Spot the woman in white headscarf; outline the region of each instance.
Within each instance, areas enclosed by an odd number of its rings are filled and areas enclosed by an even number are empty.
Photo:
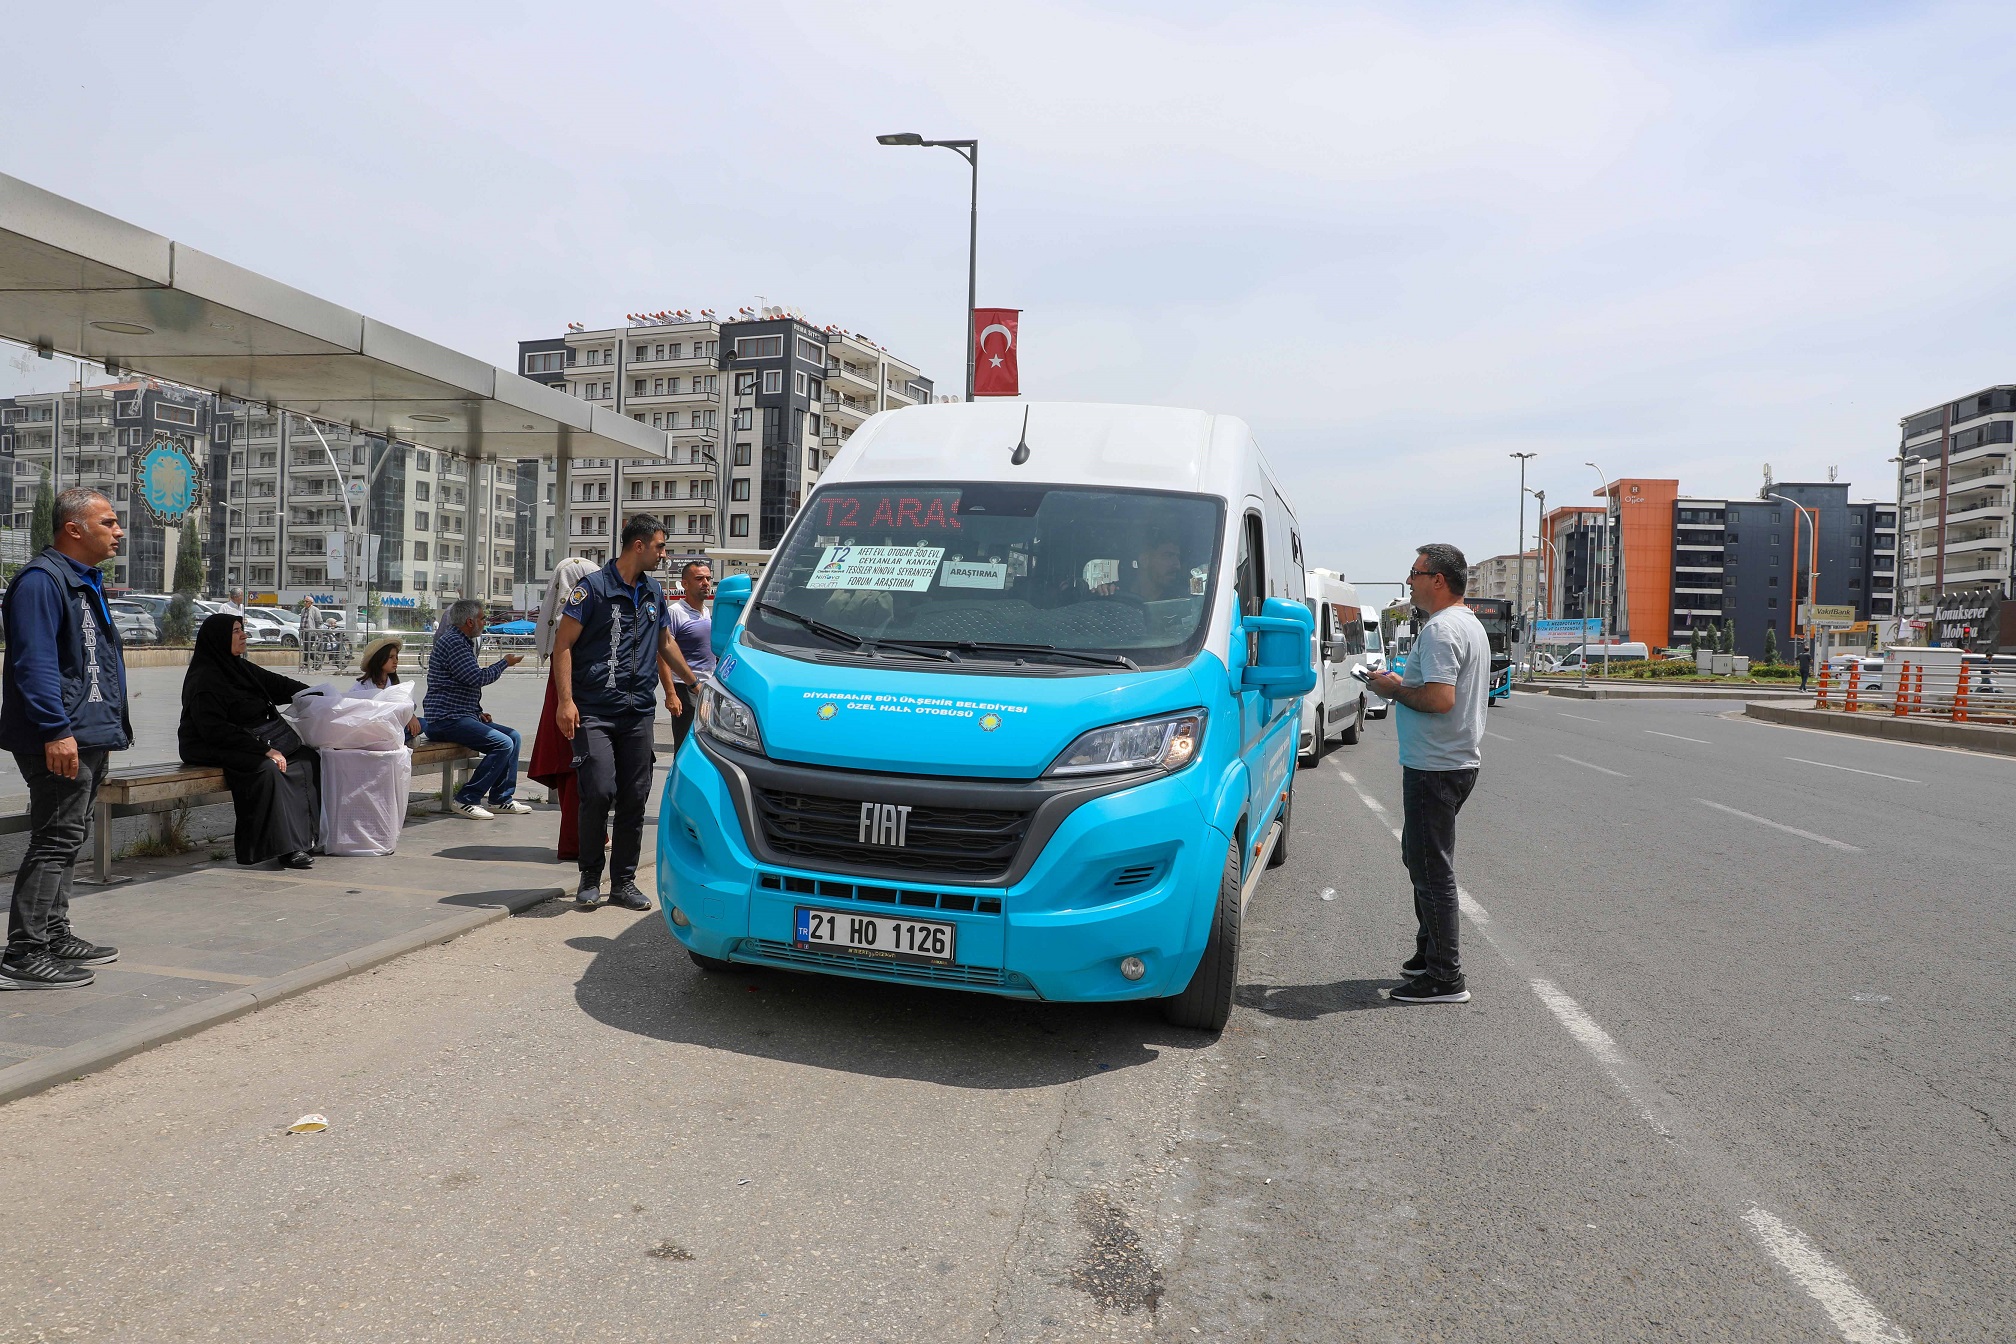
[[[559,732],[556,720],[557,693],[549,666],[548,684],[527,771],[529,778],[559,795],[561,818],[556,859],[570,862],[578,857],[578,803],[571,742]],[[537,638],[541,660],[550,659],[560,611],[572,589],[597,569],[593,563],[575,556],[561,560],[548,586],[538,619]]]

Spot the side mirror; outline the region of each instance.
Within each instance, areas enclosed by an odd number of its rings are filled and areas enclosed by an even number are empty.
[[[746,573],[726,577],[718,583],[715,590],[709,646],[717,659],[723,658],[731,646],[735,629],[739,625],[743,610],[752,596],[752,581]]]
[[[1270,598],[1263,604],[1263,615],[1242,617],[1243,633],[1255,637],[1255,659],[1241,670],[1241,688],[1262,692],[1271,698],[1295,698],[1305,694],[1315,687],[1317,676],[1311,656],[1314,631],[1314,617],[1303,604],[1285,598]]]

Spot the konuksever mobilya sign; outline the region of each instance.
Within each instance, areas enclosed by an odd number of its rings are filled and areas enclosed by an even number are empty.
[[[2004,596],[1998,582],[1948,590],[1942,595],[1937,606],[1932,640],[1940,646],[1955,647],[1974,652],[1993,653],[2000,644],[2000,619]]]
[[[204,474],[200,459],[169,433],[156,433],[147,449],[134,458],[133,472],[135,492],[148,513],[162,526],[177,526],[201,503]]]

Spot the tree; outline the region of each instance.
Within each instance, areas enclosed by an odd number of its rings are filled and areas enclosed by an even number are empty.
[[[1734,654],[1734,636],[1733,623],[1725,623],[1720,627],[1719,647],[1718,652]]]
[[[1779,650],[1775,624],[1767,625],[1763,651],[1763,662],[1768,666],[1776,665],[1779,661]]]
[[[189,594],[180,592],[174,595],[165,611],[161,626],[161,638],[165,644],[186,644],[193,640],[198,610]]]
[[[172,585],[172,592],[194,596],[202,590],[205,580],[201,542],[193,514],[184,523],[180,538]]]
[[[47,475],[40,480],[35,498],[31,528],[31,548],[38,554],[53,544],[54,534],[53,515],[55,498]]]

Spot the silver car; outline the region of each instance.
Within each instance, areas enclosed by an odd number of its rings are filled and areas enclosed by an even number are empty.
[[[159,643],[160,638],[159,627],[153,616],[142,605],[122,599],[114,599],[108,602],[108,607],[119,636],[124,643],[134,645]]]

